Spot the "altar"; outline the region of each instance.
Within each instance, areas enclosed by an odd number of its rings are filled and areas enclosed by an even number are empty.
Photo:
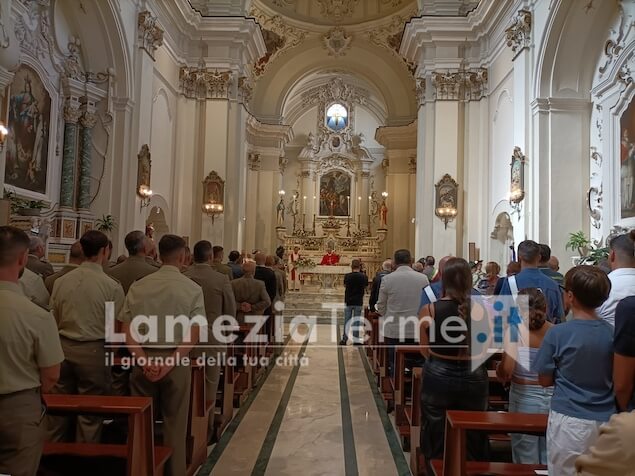
[[[320,290],[328,291],[329,290],[334,290],[343,283],[343,276],[351,271],[350,266],[342,265],[335,265],[331,266],[323,265],[318,265],[311,267],[300,267],[299,270],[300,275],[316,275],[320,284]]]

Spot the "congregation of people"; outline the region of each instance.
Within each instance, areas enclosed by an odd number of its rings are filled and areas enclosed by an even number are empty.
[[[572,267],[564,276],[559,271],[559,262],[547,245],[527,240],[518,245],[518,261],[510,261],[502,278],[498,262],[488,262],[482,270],[482,262],[447,256],[437,261],[430,255],[413,263],[408,250],[397,250],[393,260],[386,260],[370,285],[369,311],[392,323],[383,327],[390,377],[394,373],[396,345],[413,345],[413,328],[398,338],[395,334],[399,320],[417,314],[420,320],[419,343],[423,359],[410,359],[406,367],[423,366],[421,412],[422,416],[420,446],[428,473],[433,475],[431,461],[443,459],[447,410],[484,411],[488,409],[489,382],[486,362],[474,369],[471,364],[475,358],[470,347],[471,320],[479,308],[471,306],[475,296],[490,300],[500,296],[525,297],[529,308],[523,317],[529,328],[528,340],[519,343],[512,356],[504,353],[496,367],[496,376],[509,391],[509,412],[549,414],[546,436],[511,434],[512,460],[519,464],[548,465],[550,475],[618,475],[635,474],[635,455],[629,448],[628,439],[635,428],[635,413],[631,413],[635,381],[635,231],[612,238],[608,261],[597,266],[585,265]],[[437,330],[457,317],[464,320],[467,327],[466,346],[452,345],[457,341],[436,336],[429,341],[430,321]],[[486,433],[468,433],[467,452],[470,459],[488,462],[489,447]],[[357,302],[351,302],[352,313],[358,312]]]
[[[0,375],[0,473],[29,476],[37,474],[44,441],[69,441],[98,444],[103,438],[104,419],[99,416],[79,415],[76,420],[65,416],[46,416],[41,394],[139,396],[152,396],[163,422],[163,444],[173,450],[166,467],[166,475],[185,475],[188,415],[191,369],[177,364],[185,357],[206,354],[206,362],[220,362],[225,346],[214,338],[213,323],[219,316],[233,316],[242,324],[246,315],[269,315],[273,303],[284,299],[286,288],[285,266],[279,255],[268,256],[261,252],[249,254],[232,251],[226,264],[223,248],[204,240],[195,244],[191,252],[182,237],[164,234],[157,245],[143,231],[132,231],[124,237],[128,255],[111,262],[112,244],[105,234],[91,229],[70,247],[68,263],[56,272],[44,259],[44,242],[16,228],[3,226],[0,232],[0,357],[4,370]],[[106,303],[112,305],[118,331],[126,335],[126,344],[114,348],[118,357],[131,356],[143,364],[127,369],[120,365],[106,366],[106,354],[114,349],[106,340]],[[164,330],[168,316],[207,317],[207,336],[204,340],[195,324],[187,334],[177,325],[171,337]],[[160,332],[155,340],[144,342],[130,329],[134,318],[140,316],[158,316]],[[220,364],[205,366],[205,393],[215,397],[219,384]],[[209,414],[208,433],[211,441],[214,434],[214,408]]]
[[[105,234],[91,229],[70,247],[69,262],[56,272],[44,258],[44,242],[6,225],[0,228],[0,359],[5,370],[0,375],[0,473],[29,476],[37,473],[44,441],[100,442],[104,428],[103,417],[82,414],[75,420],[62,416],[45,416],[41,394],[127,395],[152,397],[163,421],[163,443],[173,449],[165,474],[185,475],[190,371],[185,367],[168,363],[157,364],[153,357],[183,357],[203,352],[219,357],[226,349],[212,334],[213,322],[221,316],[234,316],[241,325],[247,315],[271,316],[289,291],[300,289],[302,276],[294,266],[301,251],[278,248],[274,254],[231,251],[225,261],[224,249],[202,239],[190,250],[182,237],[165,234],[157,244],[142,231],[132,231],[125,236],[126,255],[111,263],[112,245]],[[437,261],[430,255],[415,263],[408,249],[397,250],[370,282],[360,259],[351,260],[351,272],[344,277],[345,324],[339,345],[364,344],[364,335],[350,331],[354,318],[362,316],[367,293],[368,311],[383,320],[382,335],[387,350],[389,375],[395,372],[396,349],[401,345],[419,345],[421,355],[407,360],[408,367],[423,366],[420,445],[427,471],[432,474],[431,461],[443,458],[447,410],[485,411],[488,407],[489,378],[485,362],[473,370],[469,334],[478,309],[473,303],[477,296],[506,296],[527,298],[528,340],[500,357],[495,376],[509,389],[509,412],[549,414],[546,436],[511,434],[513,463],[548,465],[550,475],[624,475],[633,473],[635,454],[628,445],[635,428],[635,413],[631,413],[635,381],[635,231],[616,237],[610,243],[609,270],[585,264],[559,274],[559,263],[548,246],[527,239],[518,245],[516,261],[509,262],[503,277],[499,263],[466,260],[448,255]],[[133,325],[135,316],[156,316],[164,322],[167,316],[207,317],[206,339],[195,325],[191,332],[159,333],[155,341],[141,342]],[[117,356],[133,356],[146,363],[129,370],[117,365],[105,366],[107,351],[106,302],[116,319],[116,330],[125,335],[125,344],[116,347]],[[458,317],[466,323],[466,345],[457,347],[452,339],[430,339],[431,321],[437,328]],[[489,453],[488,437],[477,432],[468,434],[467,452],[470,459],[488,461]],[[208,395],[217,395],[221,367],[208,364],[205,369],[205,390]],[[210,439],[214,428],[213,410],[208,421]],[[413,325],[399,325],[406,319]]]

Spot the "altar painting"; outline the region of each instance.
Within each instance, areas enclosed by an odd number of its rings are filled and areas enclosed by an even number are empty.
[[[349,208],[351,192],[351,176],[346,172],[335,170],[322,175],[320,179],[319,206],[319,212],[320,216],[326,216],[345,217],[349,216]]]

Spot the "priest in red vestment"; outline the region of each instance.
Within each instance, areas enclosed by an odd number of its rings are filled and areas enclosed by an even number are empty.
[[[335,254],[333,250],[328,250],[327,252],[322,258],[320,265],[326,265],[328,266],[337,265],[339,262],[340,257],[336,254]]]

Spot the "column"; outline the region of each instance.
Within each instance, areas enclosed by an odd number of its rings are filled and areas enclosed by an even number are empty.
[[[261,161],[260,154],[251,152],[247,156],[248,167],[246,180],[247,198],[246,208],[248,211],[245,224],[246,235],[244,244],[250,252],[256,246],[257,236],[257,215],[259,191],[259,173],[261,165]]]
[[[231,100],[229,108],[229,121],[226,175],[227,184],[232,184],[226,188],[225,198],[224,229],[223,244],[226,249],[242,249],[244,245],[247,186],[246,185],[247,177],[246,173],[247,163],[246,124],[246,112],[242,104]]]
[[[303,223],[303,215],[305,215],[304,229],[311,230],[314,210],[314,204],[313,196],[316,195],[314,180],[314,172],[310,164],[307,164],[308,168],[302,170],[301,175],[301,183],[302,191],[300,197],[298,198],[300,206],[298,220],[299,218],[299,226],[302,227]],[[317,216],[319,210],[315,212]],[[303,200],[305,196],[307,200]]]
[[[80,119],[80,158],[79,181],[79,187],[77,204],[77,208],[83,210],[88,210],[92,199],[91,194],[92,147],[92,130],[96,123],[96,116],[94,113],[94,104],[87,107]]]
[[[431,223],[434,218],[434,188],[432,175],[433,171],[434,135],[434,114],[435,106],[433,102],[426,100],[426,78],[418,78],[417,83],[417,96],[419,104],[417,123],[416,190],[415,233],[415,256],[421,256],[430,252],[433,236]]]
[[[62,167],[61,187],[60,194],[60,206],[64,208],[73,208],[74,204],[75,186],[75,176],[78,148],[78,124],[81,114],[79,101],[77,97],[73,96],[66,99],[66,104],[64,108],[64,137]]]

